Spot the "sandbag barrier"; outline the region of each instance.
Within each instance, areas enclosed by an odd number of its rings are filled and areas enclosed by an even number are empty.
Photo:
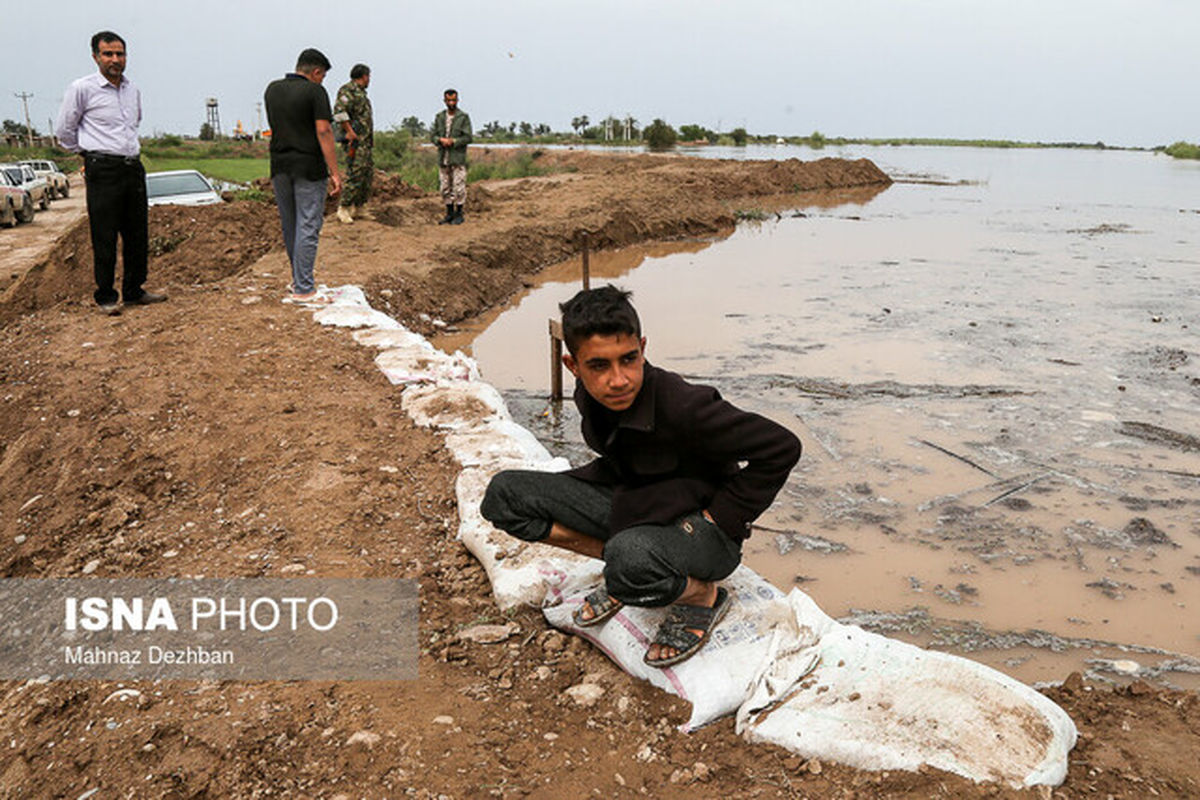
[[[734,713],[737,732],[750,742],[770,742],[801,755],[870,770],[915,769],[925,764],[979,781],[998,781],[1014,786],[1059,785],[1067,773],[1067,755],[1076,742],[1077,729],[1062,708],[1028,686],[970,659],[920,648],[835,621],[797,588],[786,595],[743,564],[724,582],[735,602],[709,642],[695,657],[665,670],[648,667],[641,658],[667,610],[625,607],[603,626],[581,629],[574,626],[571,614],[601,577],[601,562],[540,544],[523,542],[492,528],[478,512],[490,476],[505,468],[560,471],[569,467],[564,458],[553,458],[528,430],[513,421],[498,390],[482,381],[475,361],[459,352],[449,356],[387,316],[371,308],[358,286],[319,290],[333,302],[314,312],[316,322],[353,329],[356,342],[380,350],[375,362],[391,383],[403,388],[402,406],[415,423],[442,431],[447,447],[463,467],[456,481],[460,539],[485,569],[500,609],[537,605],[552,626],[586,638],[626,671],[690,702],[693,708],[685,732]]]

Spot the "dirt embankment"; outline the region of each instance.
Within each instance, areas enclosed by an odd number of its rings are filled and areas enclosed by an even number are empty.
[[[418,330],[429,332],[429,326],[410,312],[415,308],[448,322],[460,321],[504,300],[522,287],[524,277],[548,264],[565,260],[581,252],[586,235],[589,248],[609,249],[643,241],[715,235],[732,230],[737,210],[778,202],[796,203],[798,193],[818,202],[824,194],[857,190],[871,194],[886,188],[890,181],[872,162],[825,159],[814,162],[734,162],[666,157],[624,157],[558,153],[542,156],[548,166],[572,170],[545,178],[509,181],[472,188],[466,209],[470,220],[487,219],[487,227],[471,229],[432,245],[429,262],[414,264],[400,274],[378,273],[366,283],[372,302]],[[430,217],[440,212],[439,199],[432,198],[403,210],[384,209],[379,220],[413,234],[425,230]],[[504,236],[496,236],[490,228],[492,223],[503,225]]]
[[[1074,680],[1048,693],[1076,719],[1083,735],[1065,785],[1051,794],[974,784],[940,772],[870,774],[739,741],[728,719],[689,736],[673,729],[687,717],[685,705],[617,671],[598,651],[549,629],[535,610],[515,612],[506,641],[482,645],[465,636],[475,624],[507,621],[494,608],[482,570],[452,538],[457,524],[453,484],[457,469],[434,434],[414,428],[400,408],[400,395],[348,335],[318,328],[306,312],[278,304],[288,277],[270,206],[241,202],[220,208],[154,211],[151,234],[161,246],[151,265],[151,287],[169,289],[171,302],[103,318],[92,307],[87,229],[74,229],[22,280],[8,290],[0,310],[0,574],[6,577],[288,576],[303,575],[415,578],[421,586],[420,679],[406,683],[127,682],[138,694],[113,695],[120,683],[0,683],[0,797],[166,797],[783,797],[838,798],[1196,797],[1200,792],[1200,700],[1193,694],[1159,691],[1140,684],[1113,693]],[[878,170],[866,163],[746,164],[566,154],[571,173],[470,188],[467,225],[438,227],[439,200],[392,187],[374,206],[379,222],[327,224],[318,271],[321,281],[364,283],[401,318],[427,326],[420,314],[453,321],[505,298],[546,263],[576,253],[583,229],[598,247],[667,236],[710,235],[729,229],[736,208],[768,206],[781,191],[823,191],[840,182],[881,186]],[[590,706],[565,691],[582,682],[604,690]]]

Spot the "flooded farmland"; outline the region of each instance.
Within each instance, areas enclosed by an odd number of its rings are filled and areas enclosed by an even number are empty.
[[[1200,688],[1200,346],[1200,166],[1145,153],[931,148],[828,148],[819,155],[872,159],[898,182],[881,193],[802,198],[786,208],[744,209],[751,218],[724,240],[676,242],[591,256],[592,276],[633,290],[648,340],[648,357],[792,428],[805,444],[805,456],[747,546],[744,560],[783,589],[798,586],[835,617],[980,660],[1027,681],[1058,680],[1074,668],[1119,681],[1136,676],[1174,686]],[[440,344],[471,349],[486,379],[504,391],[515,417],[575,463],[587,458],[572,406],[550,404],[546,321],[579,285],[579,261],[553,268],[521,299]],[[705,151],[704,155],[814,158],[812,150],[784,147]]]

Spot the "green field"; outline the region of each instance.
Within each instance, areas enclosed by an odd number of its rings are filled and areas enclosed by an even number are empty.
[[[229,182],[246,184],[255,179],[269,177],[269,160],[265,158],[213,158],[191,157],[159,157],[143,156],[143,162],[147,172],[187,169],[195,169],[209,177]]]

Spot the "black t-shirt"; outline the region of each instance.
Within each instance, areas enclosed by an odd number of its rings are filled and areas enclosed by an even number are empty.
[[[315,129],[315,120],[333,121],[328,95],[322,86],[296,73],[289,73],[283,78],[270,83],[263,94],[271,133],[270,148],[271,176],[283,173],[307,180],[320,180],[329,176]]]

